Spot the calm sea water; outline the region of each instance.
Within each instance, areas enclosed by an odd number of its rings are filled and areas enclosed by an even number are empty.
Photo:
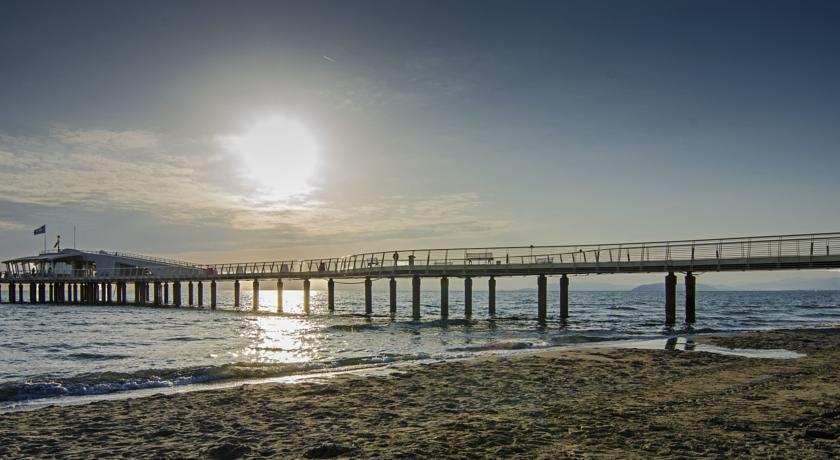
[[[0,305],[0,409],[8,409],[33,400],[48,402],[65,396],[99,394],[242,379],[270,378],[322,369],[326,370],[416,360],[464,358],[487,350],[550,347],[584,342],[634,338],[654,338],[686,332],[684,324],[671,331],[663,328],[664,301],[661,293],[609,292],[574,292],[570,293],[571,317],[566,323],[559,322],[556,292],[550,292],[549,322],[543,326],[536,322],[536,291],[498,291],[496,319],[487,317],[487,292],[474,292],[474,315],[469,321],[463,319],[463,293],[450,290],[450,321],[439,321],[439,293],[422,292],[422,321],[410,320],[410,292],[399,292],[397,315],[389,316],[387,292],[374,296],[374,317],[363,317],[363,293],[354,291],[337,291],[336,314],[326,314],[326,292],[312,291],[312,316],[301,316],[301,291],[285,291],[283,308],[290,313],[282,316],[269,314],[277,308],[275,291],[260,291],[262,315],[244,311],[208,311],[203,309],[58,305]],[[832,325],[840,323],[840,291],[788,291],[784,292],[698,292],[696,332],[733,331]],[[219,291],[220,308],[233,310],[231,292]],[[249,294],[243,294],[243,305],[250,305]],[[678,321],[683,313],[678,306]]]

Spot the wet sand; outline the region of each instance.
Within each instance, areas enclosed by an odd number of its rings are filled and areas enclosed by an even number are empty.
[[[742,358],[699,352],[620,349],[555,350],[542,353],[407,367],[392,375],[375,377],[342,376],[323,384],[268,384],[59,407],[0,415],[0,458],[58,457],[63,458],[315,458],[347,457],[422,458],[721,458],[830,458],[840,455],[840,329],[735,334],[701,338],[701,342],[735,348],[782,348],[808,354],[796,360]]]

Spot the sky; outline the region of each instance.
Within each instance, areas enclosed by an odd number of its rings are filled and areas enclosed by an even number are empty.
[[[34,254],[44,243],[31,230],[46,223],[49,247],[60,233],[65,247],[71,245],[74,225],[78,248],[121,250],[209,263],[331,256],[389,249],[624,242],[839,231],[840,147],[840,3],[829,1],[345,1],[266,2],[112,1],[59,2],[0,0],[0,257]]]

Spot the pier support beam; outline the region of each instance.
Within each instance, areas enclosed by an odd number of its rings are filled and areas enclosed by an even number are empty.
[[[23,303],[24,302],[24,298],[23,291],[24,285],[25,284],[22,283],[18,284],[18,301],[19,303]]]
[[[9,283],[8,288],[8,297],[9,303],[16,303],[16,285],[13,283]]]
[[[696,319],[695,309],[696,287],[696,280],[694,275],[690,272],[688,272],[685,277],[685,322],[692,325]]]
[[[240,305],[240,284],[239,280],[235,280],[234,283],[234,307],[238,309]]]
[[[491,276],[488,281],[488,314],[492,317],[496,315],[496,282],[495,278]]]
[[[569,295],[569,279],[567,275],[563,274],[560,280],[560,316],[561,320],[566,320],[569,316],[569,303],[568,299]]]
[[[258,311],[259,307],[259,280],[254,279],[253,283],[252,292],[252,311]]]
[[[107,302],[109,305],[113,304],[112,283],[108,282],[106,286]]]
[[[54,283],[48,283],[48,302],[50,303],[54,303],[55,301],[54,289],[55,285]]]
[[[335,311],[335,284],[334,279],[330,278],[327,283],[328,305],[328,309],[331,313]]]
[[[163,287],[163,301],[164,305],[169,305],[169,284],[168,282],[164,282]]]
[[[364,282],[365,290],[365,315],[372,315],[372,281],[370,277],[366,277]]]
[[[278,314],[283,313],[283,280],[278,278],[276,283],[277,295],[277,310],[276,310]]]
[[[155,306],[160,306],[161,304],[161,283],[159,282],[154,282],[153,291],[153,302]]]
[[[303,283],[303,301],[304,313],[309,316],[310,313],[310,288],[311,284],[309,279],[305,279]]]
[[[468,319],[472,317],[472,289],[473,281],[471,277],[465,277],[464,282],[464,293],[465,297],[464,302],[464,307],[465,317]]]
[[[440,311],[441,319],[446,320],[449,316],[449,300],[448,296],[449,290],[449,281],[447,277],[442,277],[440,281]]]
[[[211,280],[210,287],[210,294],[211,310],[215,310],[217,306],[217,299],[216,282],[215,280]]]
[[[677,280],[675,275],[673,272],[669,272],[665,279],[665,325],[671,326],[675,324],[676,320],[676,286]]]
[[[396,279],[392,277],[389,282],[390,298],[390,303],[389,308],[390,314],[394,315],[396,313],[397,305],[397,284]]]
[[[545,275],[538,275],[538,321],[542,323],[546,322],[547,314],[547,279]]]
[[[72,299],[74,303],[79,303],[79,287],[78,283],[73,283],[73,290]]]
[[[198,280],[197,285],[197,303],[199,308],[203,308],[203,282]]]
[[[420,314],[420,292],[421,280],[418,275],[414,275],[412,279],[412,316],[414,320],[419,320],[421,315]]]
[[[37,298],[37,291],[36,284],[34,283],[30,283],[29,288],[29,300],[30,304],[35,304],[37,301],[36,296]]]
[[[193,283],[194,282],[190,281],[188,283],[188,306],[192,307],[194,304]]]
[[[180,307],[182,298],[181,295],[181,284],[179,281],[175,281],[172,286],[173,292],[173,305],[176,307]]]

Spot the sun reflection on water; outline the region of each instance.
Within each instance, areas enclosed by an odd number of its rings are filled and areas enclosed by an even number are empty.
[[[295,316],[304,314],[302,290],[284,290],[283,295],[283,312],[289,315],[275,316],[260,315],[249,318],[239,335],[247,339],[248,345],[238,353],[240,359],[250,362],[275,363],[302,363],[314,361],[322,357],[319,345],[322,339],[318,333],[314,318],[303,316]],[[263,312],[277,312],[277,290],[260,290],[258,311]],[[320,310],[323,294],[312,290],[310,298],[313,311]],[[242,305],[250,305],[253,298],[251,293],[243,293]]]

